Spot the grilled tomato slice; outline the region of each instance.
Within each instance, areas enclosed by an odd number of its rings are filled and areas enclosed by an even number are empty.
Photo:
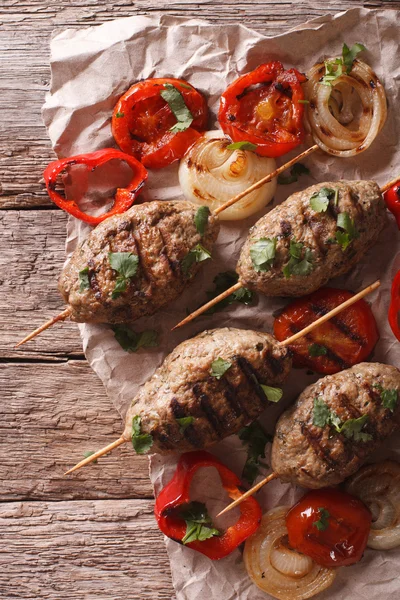
[[[367,544],[372,518],[370,511],[358,498],[334,488],[324,488],[319,490],[313,490],[305,495],[286,515],[286,524],[288,532],[289,545],[296,550],[311,557],[315,562],[325,567],[338,567],[354,564],[361,559]]]
[[[181,158],[192,144],[200,137],[200,132],[206,129],[208,116],[207,104],[202,94],[184,80],[169,78],[156,78],[139,82],[133,85],[118,101],[114,109],[112,120],[112,132],[115,140],[123,152],[132,155],[143,163],[147,168],[162,168]]]
[[[304,94],[300,84],[306,81],[306,77],[295,69],[285,70],[282,64],[277,60],[269,63],[261,65],[253,71],[238,78],[225,90],[221,97],[218,119],[222,129],[235,142],[246,141],[256,145],[256,151],[260,156],[275,157],[283,155],[296,147],[303,141],[304,133],[302,121],[303,117]]]
[[[294,365],[298,367],[307,367],[324,374],[332,374],[348,368],[366,359],[371,353],[379,338],[378,328],[370,306],[362,299],[312,331],[289,346],[293,354]],[[274,320],[274,335],[280,342],[299,331],[354,295],[346,290],[330,288],[321,288],[315,292],[294,301],[285,307],[279,316]]]

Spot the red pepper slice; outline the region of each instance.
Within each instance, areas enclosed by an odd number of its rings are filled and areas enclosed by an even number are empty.
[[[388,317],[389,323],[394,334],[400,342],[400,269],[394,278],[392,285],[391,292],[391,301],[389,309]]]
[[[155,516],[159,527],[162,532],[173,540],[180,542],[184,538],[186,530],[186,523],[179,515],[179,509],[190,502],[190,484],[196,472],[202,467],[215,467],[219,474],[223,488],[227,491],[230,498],[235,499],[242,495],[240,488],[241,482],[239,478],[213,455],[205,451],[193,451],[182,455],[173,478],[162,490],[156,500],[155,507]],[[188,547],[201,553],[213,560],[221,559],[229,554],[251,535],[256,531],[260,524],[262,513],[260,505],[252,496],[240,503],[240,517],[236,524],[230,527],[220,536],[216,536],[203,541],[196,541],[188,543]]]
[[[114,138],[121,150],[134,156],[149,168],[162,168],[183,157],[189,147],[195,143],[207,125],[208,113],[207,104],[202,94],[184,80],[169,78],[156,78],[139,82],[133,85],[118,101],[114,109],[112,120],[112,130]],[[169,105],[161,96],[166,84],[173,85],[181,94],[187,107],[193,116],[193,122],[186,130],[175,133],[169,130],[175,125],[177,121]]]
[[[288,533],[289,545],[300,552],[311,557],[315,562],[326,567],[337,567],[354,564],[360,560],[366,547],[371,526],[372,516],[369,510],[358,498],[334,488],[326,488],[318,490],[314,490],[308,493],[287,513],[286,522]]]
[[[395,216],[397,224],[400,230],[400,184],[395,184],[385,192],[383,196],[386,203],[387,207],[392,213]]]
[[[108,148],[91,153],[79,155],[55,161],[49,164],[43,174],[50,199],[58,206],[75,217],[92,225],[96,225],[113,215],[122,213],[130,208],[144,184],[148,175],[146,170],[143,165],[134,158],[116,149]],[[88,214],[81,210],[75,201],[63,198],[55,189],[57,176],[69,166],[80,164],[85,165],[88,170],[92,170],[113,159],[118,159],[127,163],[131,168],[133,172],[132,180],[127,188],[118,188],[116,192],[114,203],[110,210],[103,214],[98,216],[93,216]]]
[[[248,141],[258,146],[256,151],[260,156],[277,157],[285,154],[296,147],[303,141],[304,131],[302,122],[304,106],[301,102],[305,97],[300,83],[307,81],[306,77],[295,69],[285,70],[282,64],[278,60],[261,65],[253,71],[238,78],[222,94],[218,118],[223,131],[231,137],[234,142]]]
[[[299,367],[308,367],[320,373],[331,374],[350,367],[365,360],[371,353],[379,338],[379,334],[376,322],[370,306],[363,300],[361,300],[344,310],[338,315],[290,345],[290,349],[294,354],[294,366]],[[274,334],[278,341],[282,341],[314,322],[321,316],[355,295],[349,291],[333,288],[321,288],[315,292],[289,303],[277,317],[274,322]]]

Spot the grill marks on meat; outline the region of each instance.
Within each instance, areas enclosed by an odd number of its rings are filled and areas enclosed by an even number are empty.
[[[309,294],[328,282],[332,277],[342,275],[351,269],[375,243],[386,222],[386,209],[378,185],[372,181],[339,181],[321,183],[294,194],[259,220],[251,230],[241,252],[237,268],[241,282],[249,288],[271,296],[300,296]],[[313,253],[313,271],[308,275],[293,275],[286,279],[281,269],[290,261],[290,241],[300,242]],[[253,267],[250,250],[255,240],[266,238],[277,238],[276,254],[273,267],[267,272],[257,272]],[[337,214],[346,212],[353,219],[359,235],[344,252],[334,240],[337,230]],[[316,213],[310,206],[310,197],[324,187],[339,190],[339,198],[337,207],[331,202],[326,212]]]
[[[294,407],[285,412],[278,421],[272,449],[272,466],[283,481],[290,481],[305,487],[316,488],[338,484],[360,468],[379,444],[395,431],[400,425],[400,399],[393,413],[383,406],[380,394],[374,386],[378,385],[385,389],[396,389],[400,398],[400,371],[394,367],[377,363],[360,363],[352,368],[321,379],[316,383],[308,387],[299,397]],[[368,420],[362,431],[369,434],[373,438],[368,441],[357,441],[347,438],[328,425],[322,428],[313,424],[313,415],[314,401],[317,397],[323,400],[342,422],[368,415]]]
[[[181,261],[199,242],[210,252],[217,237],[219,230],[219,221],[210,214],[204,237],[197,232],[194,220],[197,208],[194,204],[185,201],[169,202],[158,202],[154,201],[135,206],[125,213],[109,218],[93,230],[85,241],[77,248],[68,264],[63,270],[59,283],[59,289],[65,300],[72,310],[72,320],[80,322],[105,322],[110,323],[131,322],[144,315],[150,315],[178,297],[188,283],[188,277],[181,271]],[[139,268],[136,275],[130,281],[127,291],[114,300],[110,298],[118,275],[111,269],[109,261],[109,252],[131,252],[139,257]],[[89,266],[90,271],[90,289],[80,292],[79,272]],[[201,264],[194,264],[191,270],[192,277],[201,268]]]
[[[154,442],[151,451],[164,453],[173,450],[184,451],[196,448],[204,448],[235,432],[258,416],[269,404],[260,384],[280,386],[289,374],[291,361],[288,351],[279,345],[272,336],[264,333],[228,328],[223,328],[205,332],[179,345],[165,360],[163,364],[140,390],[128,412],[124,436],[128,439],[131,434],[131,425],[133,416],[140,415],[142,432],[152,434]],[[212,362],[218,358],[231,361],[232,365],[220,379],[210,376]],[[190,416],[194,418],[192,424],[182,430],[177,419]]]

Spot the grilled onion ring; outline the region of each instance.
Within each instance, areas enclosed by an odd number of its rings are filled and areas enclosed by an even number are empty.
[[[287,544],[287,530],[285,520],[289,507],[283,506],[272,509],[263,516],[259,529],[245,542],[244,560],[247,571],[251,579],[258,587],[278,600],[305,600],[330,587],[336,577],[336,571],[319,565],[310,558],[289,548]]]
[[[276,169],[276,164],[273,158],[261,157],[251,151],[239,150],[228,150],[227,146],[233,142],[222,131],[216,130],[208,132],[193,145],[181,161],[179,169],[179,180],[182,191],[186,199],[196,204],[208,206],[212,211]],[[239,220],[257,212],[268,204],[273,198],[277,183],[276,178],[249,194],[232,206],[222,212],[219,217],[222,220]]]
[[[370,66],[356,59],[350,72],[339,76],[329,85],[324,85],[320,81],[325,73],[325,63],[317,63],[307,75],[309,80],[305,86],[306,97],[309,101],[306,112],[306,125],[316,144],[324,151],[335,156],[344,157],[353,156],[364,151],[369,147],[384,125],[387,115],[387,103],[384,88]],[[358,120],[352,113],[350,104],[353,90],[357,93],[360,99],[362,107],[362,112]],[[336,59],[329,59],[328,63]]]
[[[390,549],[400,545],[400,463],[388,460],[381,463],[368,465],[359,470],[349,481],[346,486],[348,492],[358,497],[365,503],[372,513],[371,531],[368,540],[368,546],[375,549],[382,550]]]

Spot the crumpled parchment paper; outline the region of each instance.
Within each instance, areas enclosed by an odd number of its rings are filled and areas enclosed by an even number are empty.
[[[398,11],[374,11],[355,9],[333,16],[321,17],[279,36],[270,38],[240,25],[212,25],[198,19],[186,20],[169,17],[131,17],[79,30],[66,30],[51,41],[52,83],[42,113],[54,148],[60,157],[91,151],[114,145],[111,134],[110,117],[116,99],[133,83],[140,78],[170,76],[186,79],[206,94],[212,114],[210,126],[215,127],[220,94],[233,79],[263,63],[275,58],[304,72],[322,58],[340,55],[343,41],[350,45],[358,41],[366,44],[368,51],[363,57],[374,69],[384,83],[389,103],[389,115],[385,127],[369,150],[353,159],[339,159],[316,153],[305,161],[312,175],[302,177],[298,183],[278,187],[273,207],[290,194],[318,181],[346,179],[376,179],[381,185],[400,172],[399,113],[400,77]],[[136,331],[152,328],[159,330],[161,343],[158,348],[127,355],[118,344],[110,327],[106,325],[79,325],[85,353],[90,364],[102,381],[112,402],[122,415],[140,386],[178,343],[206,328],[230,326],[271,331],[273,313],[285,304],[285,299],[258,297],[253,306],[234,305],[228,310],[198,319],[190,326],[170,334],[171,327],[203,301],[216,273],[233,268],[249,228],[263,213],[238,223],[224,223],[211,262],[205,264],[202,272],[178,300],[155,316],[142,319],[135,324]],[[247,576],[239,549],[218,563],[188,549],[166,539],[177,600],[193,600],[201,598],[259,600],[269,597],[255,587]],[[400,365],[400,349],[389,328],[386,317],[392,277],[400,267],[399,243],[396,224],[392,216],[377,245],[349,275],[333,280],[332,285],[358,291],[379,277],[383,286],[369,298],[378,323],[381,336],[371,360]],[[333,586],[321,595],[320,599],[399,600],[398,562],[400,555],[399,549],[386,552],[368,550],[360,564],[340,570]],[[180,197],[176,163],[161,171],[150,173],[145,195],[148,200]],[[277,416],[309,384],[318,377],[297,369],[285,387],[284,399],[261,417],[265,426],[272,433]],[[303,491],[274,481],[257,495],[265,511],[279,504],[291,504]],[[237,437],[233,436],[213,448],[213,452],[240,475],[245,460],[245,453]],[[169,481],[177,458],[154,455],[151,461],[151,477],[156,493]],[[90,232],[86,225],[71,218],[68,227],[67,254]],[[218,499],[217,485],[208,471],[200,487],[207,490],[208,498]],[[400,455],[400,445],[393,439],[375,458]]]

